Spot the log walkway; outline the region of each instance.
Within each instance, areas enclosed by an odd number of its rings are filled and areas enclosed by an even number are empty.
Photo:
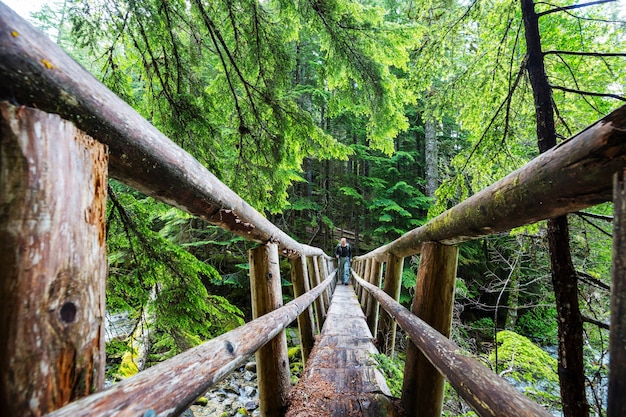
[[[352,285],[338,285],[335,289],[326,320],[301,378],[297,385],[291,391],[287,417],[347,417],[402,416],[398,400],[393,398],[382,374],[376,368],[372,354],[379,353],[372,341],[372,336]]]

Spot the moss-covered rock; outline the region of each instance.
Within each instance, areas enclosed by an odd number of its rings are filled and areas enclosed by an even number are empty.
[[[497,333],[496,340],[498,345],[496,371],[506,378],[519,383],[518,388],[522,387],[526,395],[540,403],[549,404],[558,402],[559,389],[558,382],[558,365],[557,360],[544,351],[527,338],[511,331],[505,330]],[[489,359],[493,364],[496,360],[496,353],[495,348],[491,353]]]

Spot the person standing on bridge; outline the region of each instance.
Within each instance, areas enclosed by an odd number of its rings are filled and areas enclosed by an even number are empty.
[[[350,244],[348,244],[345,237],[342,237],[340,243],[336,246],[335,251],[335,256],[338,261],[337,280],[345,285],[348,285],[350,278],[350,270],[351,266],[352,250]]]

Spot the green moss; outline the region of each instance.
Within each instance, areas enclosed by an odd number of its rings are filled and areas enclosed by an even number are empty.
[[[199,397],[194,403],[194,405],[205,406],[208,404],[208,399],[205,397]]]
[[[125,352],[122,358],[122,361],[120,365],[118,370],[118,374],[122,379],[127,378],[134,375],[138,373],[138,366],[134,363],[133,358],[134,355],[130,352]]]
[[[290,361],[293,361],[301,358],[301,347],[299,344],[298,346],[292,347],[288,349],[288,357]]]
[[[519,382],[524,388],[525,394],[537,402],[551,404],[558,403],[558,386],[557,361],[525,337],[507,330],[498,332],[496,338],[498,345],[496,371],[505,377]],[[494,348],[489,358],[492,363],[496,361],[496,353]]]
[[[511,369],[510,376],[519,381],[534,382],[538,380],[544,380],[558,383],[557,365],[557,360],[553,358],[525,337],[511,331],[505,330],[497,333],[498,353],[498,361],[497,368],[498,372]],[[490,361],[495,362],[495,349],[490,356]]]
[[[385,377],[388,386],[391,392],[392,396],[400,398],[402,393],[402,386],[404,375],[403,376],[404,366],[404,361],[397,358],[390,358],[383,354],[375,354],[371,356],[376,360],[376,368],[381,371]]]

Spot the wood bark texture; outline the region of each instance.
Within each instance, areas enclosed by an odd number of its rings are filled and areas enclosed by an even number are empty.
[[[60,115],[100,142],[108,145],[110,156],[110,176],[150,196],[195,215],[247,239],[262,243],[278,243],[280,252],[289,257],[304,255],[325,256],[321,249],[300,244],[273,224],[220,181],[194,158],[164,135],[69,56],[54,42],[19,16],[1,1],[0,3],[0,97],[11,97],[15,102]]]
[[[384,281],[384,292],[397,302],[399,300],[404,259],[389,253],[386,265],[386,271]],[[377,345],[382,352],[391,357],[395,349],[396,329],[397,325],[395,321],[384,309],[380,309],[380,315],[377,339]]]
[[[107,156],[105,147],[57,116],[28,108],[16,107],[3,102],[0,106],[0,266],[0,398],[0,416],[39,416],[103,388],[105,358],[103,326],[106,272],[105,220],[107,172]]]
[[[609,383],[608,394],[608,412],[607,417],[621,417],[626,415],[626,259],[624,255],[626,251],[626,172],[622,171],[615,174],[614,199],[613,244],[613,260],[611,292],[610,351]]]
[[[256,352],[258,390],[259,396],[259,406],[262,417],[282,417],[285,413],[290,384],[290,374],[286,335],[282,330],[271,341]],[[278,248],[277,244],[265,244],[249,251],[253,318],[258,318],[282,307],[282,295]]]
[[[454,301],[454,292],[457,267],[458,248],[430,242],[422,246],[415,293],[412,305],[412,313],[419,317],[426,323],[445,337],[449,337],[452,320],[452,313]],[[444,379],[440,372],[436,369],[420,351],[413,342],[409,342],[407,347],[402,394],[402,400],[407,413],[412,416],[429,417],[439,417],[442,413],[444,390]]]
[[[551,417],[550,413],[546,410],[526,397],[504,379],[488,369],[480,362],[463,354],[462,349],[449,340],[387,295],[384,291],[371,285],[353,274],[354,279],[373,293],[387,313],[396,318],[397,322],[428,360],[448,381],[461,397],[481,416],[516,417]]]

